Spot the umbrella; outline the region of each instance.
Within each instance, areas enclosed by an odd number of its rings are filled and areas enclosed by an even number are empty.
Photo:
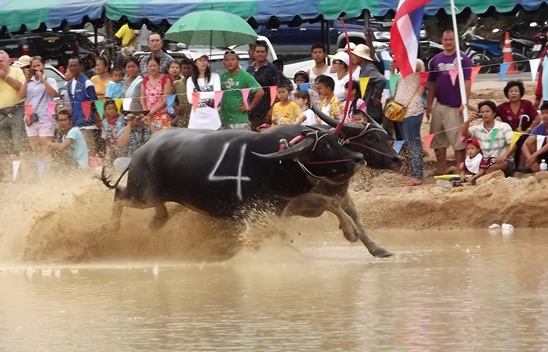
[[[257,38],[257,35],[251,26],[243,19],[233,14],[221,11],[207,10],[188,14],[179,19],[165,34],[164,39],[183,43],[188,46],[205,45],[217,47],[228,47],[232,45],[254,44]]]

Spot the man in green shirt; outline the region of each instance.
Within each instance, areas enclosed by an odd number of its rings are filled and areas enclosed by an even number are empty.
[[[226,51],[224,58],[224,64],[227,70],[221,77],[221,87],[224,92],[220,103],[221,107],[220,115],[222,124],[221,129],[237,129],[250,130],[248,112],[256,106],[264,95],[264,90],[257,81],[254,76],[240,69],[239,56],[232,51]],[[252,101],[248,105],[244,104],[242,89],[250,88],[254,93]]]

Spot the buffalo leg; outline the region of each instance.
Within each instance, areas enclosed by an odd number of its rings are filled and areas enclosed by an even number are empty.
[[[169,219],[169,215],[166,207],[164,203],[160,202],[161,203],[158,203],[154,206],[155,210],[155,214],[153,218],[149,224],[149,228],[152,230],[157,230],[163,227],[165,224]]]
[[[366,247],[373,256],[383,258],[392,256],[392,254],[383,248],[379,246],[366,234],[365,230],[362,226],[357,212],[354,204],[352,200],[348,194],[347,194],[341,202],[342,210],[352,218],[355,225],[358,229],[358,236],[360,240]]]
[[[284,210],[282,216],[288,217],[291,216],[316,217],[320,216],[324,211],[328,211],[334,214],[339,220],[341,228],[346,239],[351,242],[356,242],[358,239],[358,231],[351,217],[342,210],[338,201],[334,198],[314,193],[307,193],[291,201]]]

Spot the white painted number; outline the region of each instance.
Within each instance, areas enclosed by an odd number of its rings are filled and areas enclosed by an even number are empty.
[[[252,181],[248,176],[242,176],[242,172],[244,160],[247,144],[242,145],[240,149],[238,167],[238,171],[237,176],[220,176],[214,175],[221,164],[230,145],[230,142],[225,143],[221,154],[214,168],[208,177],[208,181],[216,181],[237,180],[237,196],[240,201],[242,200],[242,192],[241,181]]]

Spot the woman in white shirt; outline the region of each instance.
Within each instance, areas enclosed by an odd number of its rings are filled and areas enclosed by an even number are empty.
[[[212,73],[208,64],[209,59],[207,55],[203,54],[196,58],[195,56],[192,76],[187,81],[187,95],[189,103],[192,104],[193,100],[193,93],[198,92],[199,96],[199,100],[196,109],[192,109],[190,116],[188,129],[203,129],[218,130],[221,126],[221,122],[218,109],[214,107],[214,96],[216,91],[221,91],[221,87],[220,76],[216,73]]]
[[[329,58],[333,60],[332,62],[333,72],[334,72],[331,76],[335,82],[335,86],[334,93],[337,98],[341,101],[346,99],[345,85],[349,82],[349,78],[348,67],[350,59],[348,54],[344,52],[339,52],[335,55],[329,56]]]

